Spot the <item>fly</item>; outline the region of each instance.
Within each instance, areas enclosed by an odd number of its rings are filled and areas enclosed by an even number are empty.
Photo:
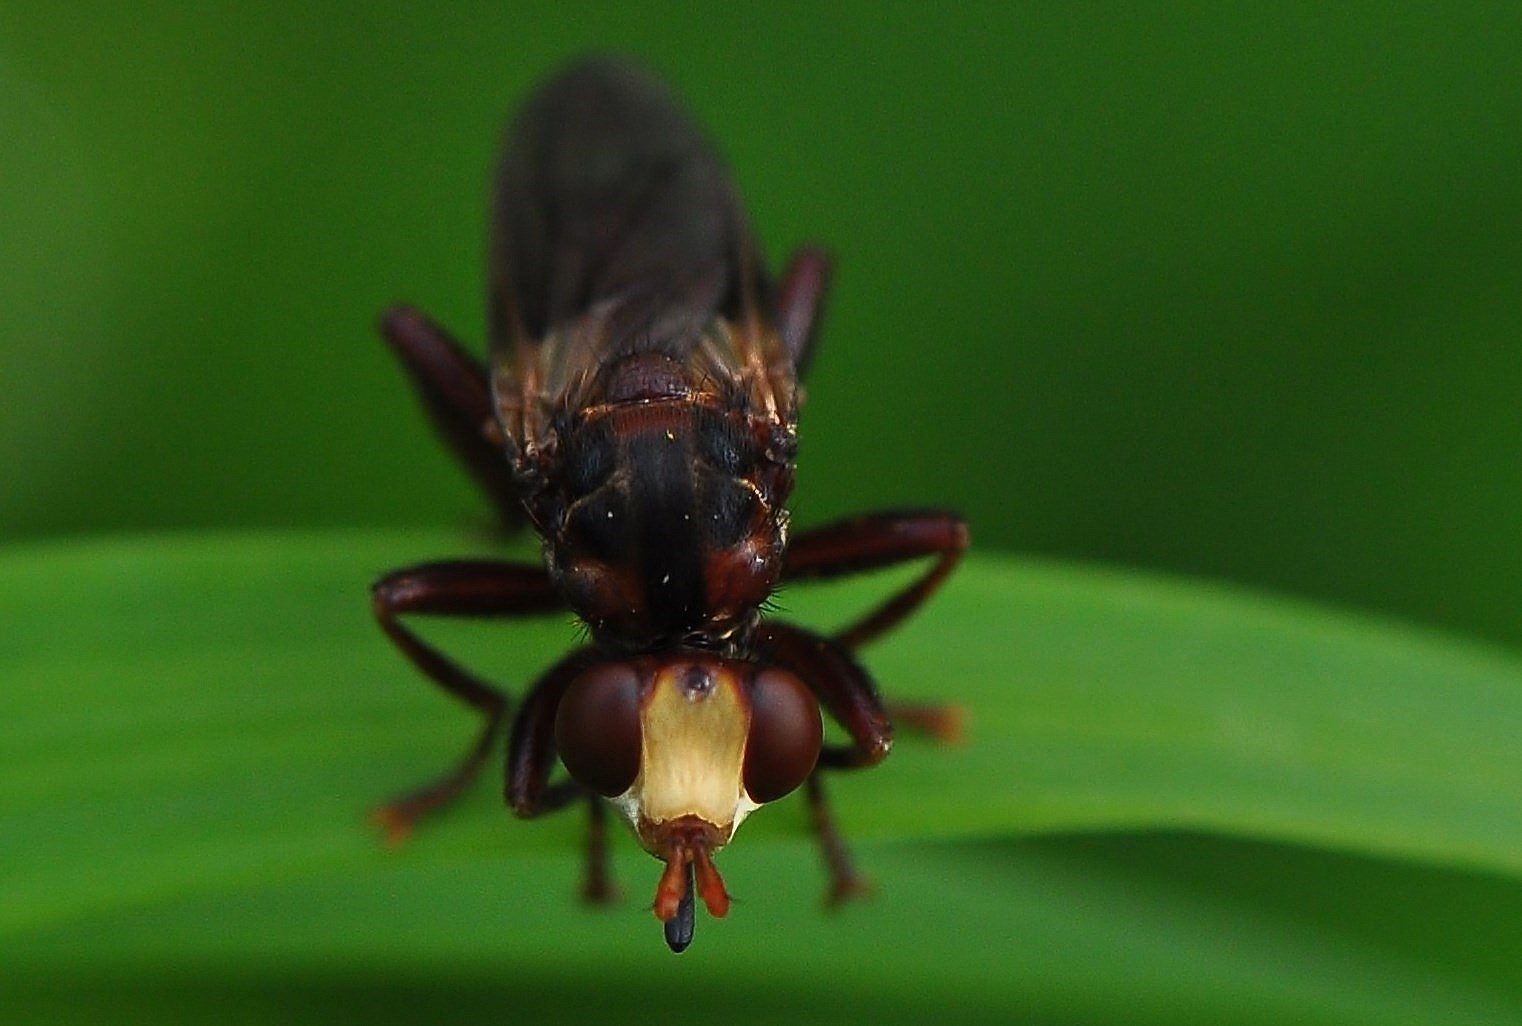
[[[827,255],[810,247],[794,256],[778,284],[768,275],[726,168],[703,134],[658,80],[627,64],[594,58],[572,65],[533,95],[512,126],[497,176],[490,245],[489,367],[471,355],[442,328],[407,306],[387,311],[381,329],[415,384],[433,424],[509,525],[526,521],[542,540],[542,564],[478,559],[431,562],[391,572],[372,588],[379,626],[419,671],[482,714],[482,729],[464,759],[443,777],[381,806],[376,817],[393,840],[463,791],[507,731],[506,801],[517,815],[529,818],[581,802],[591,815],[585,896],[608,900],[605,810],[616,809],[648,852],[664,863],[652,905],[673,951],[692,941],[697,898],[715,918],[725,916],[731,900],[713,858],[752,811],[803,786],[829,869],[832,897],[844,898],[862,886],[828,811],[820,771],[871,766],[886,757],[894,735],[889,711],[854,652],[913,613],[950,574],[968,543],[964,520],[945,511],[881,511],[791,535],[787,501],[793,486],[801,373],[811,356],[830,271]],[[542,673],[517,704],[414,633],[407,615],[515,617],[568,611],[587,627],[587,641]],[[761,615],[779,583],[849,575],[922,558],[931,561],[922,575],[843,630],[824,635]],[[845,729],[846,743],[824,743],[821,710]]]

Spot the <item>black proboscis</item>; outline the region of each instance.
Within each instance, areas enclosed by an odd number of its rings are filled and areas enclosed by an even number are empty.
[[[682,953],[691,944],[695,931],[695,889],[694,868],[692,863],[688,863],[686,869],[686,878],[684,892],[675,915],[663,924],[664,936],[669,948],[676,953]]]

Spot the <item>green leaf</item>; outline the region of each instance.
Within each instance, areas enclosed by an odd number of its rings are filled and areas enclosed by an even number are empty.
[[[166,536],[17,548],[0,559],[0,1004],[48,1021],[408,1021],[452,1013],[461,1021],[544,1008],[566,1018],[643,1019],[676,1000],[684,1015],[767,1021],[1001,1016],[1010,1021],[1497,1022],[1522,1016],[1515,929],[1522,907],[1522,665],[1509,655],[1344,613],[1134,574],[974,557],[917,620],[863,655],[890,696],[960,702],[970,716],[968,741],[951,749],[906,736],[881,768],[831,780],[836,809],[879,893],[836,916],[817,913],[821,880],[795,799],[755,815],[722,859],[737,905],[724,923],[701,920],[695,948],[676,959],[646,910],[659,867],[624,843],[614,865],[630,899],[612,910],[588,912],[575,903],[580,815],[520,823],[502,811],[493,778],[400,850],[385,849],[363,819],[373,802],[442,768],[469,742],[471,715],[408,669],[369,622],[367,582],[393,566],[470,551],[460,539],[436,533]],[[491,677],[518,687],[577,638],[572,625],[554,618],[514,624],[428,623],[428,634]],[[784,592],[785,615],[819,626],[848,619],[889,584],[870,579]]]

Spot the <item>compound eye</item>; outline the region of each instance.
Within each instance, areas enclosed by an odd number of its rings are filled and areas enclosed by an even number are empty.
[[[574,679],[563,695],[556,714],[555,739],[559,756],[573,778],[598,794],[612,798],[627,791],[639,773],[642,736],[640,716],[641,680],[633,667],[623,663],[610,663],[592,667]]]
[[[822,743],[822,723],[816,700],[800,679],[791,673],[777,668],[760,670],[751,684],[751,721],[745,752],[743,783],[751,800],[762,804],[783,797],[804,782],[816,766]]]

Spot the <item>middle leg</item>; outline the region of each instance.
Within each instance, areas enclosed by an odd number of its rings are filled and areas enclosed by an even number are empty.
[[[969,544],[966,520],[951,512],[931,510],[881,512],[859,516],[805,531],[789,545],[783,576],[784,580],[826,579],[883,568],[925,557],[936,557],[926,572],[856,622],[834,633],[834,640],[852,650],[891,630],[922,605],[953,571]]]
[[[506,617],[548,612],[561,608],[561,602],[542,567],[491,561],[447,561],[420,565],[390,573],[372,586],[373,611],[381,628],[411,662],[441,688],[480,712],[484,720],[482,730],[459,763],[441,777],[384,803],[372,815],[393,843],[406,839],[419,819],[450,804],[474,778],[495,744],[509,705],[508,697],[423,640],[400,619],[405,614]]]

